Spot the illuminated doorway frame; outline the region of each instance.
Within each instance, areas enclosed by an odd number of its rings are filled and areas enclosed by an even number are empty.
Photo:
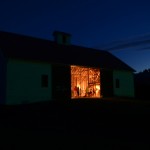
[[[101,94],[100,75],[100,69],[98,68],[88,67],[82,66],[78,66],[72,65],[71,68],[71,98],[100,98]]]

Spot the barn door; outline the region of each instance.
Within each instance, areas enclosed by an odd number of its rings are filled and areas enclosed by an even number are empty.
[[[113,95],[113,72],[114,71],[110,70],[101,69],[100,71],[101,75],[101,79],[100,77],[101,83],[101,95],[104,97],[112,97]]]
[[[71,82],[70,67],[69,65],[57,64],[56,64],[52,66],[52,95],[53,99],[62,100],[66,100],[71,98]]]

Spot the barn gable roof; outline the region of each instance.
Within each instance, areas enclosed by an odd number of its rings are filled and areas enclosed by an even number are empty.
[[[110,53],[106,51],[93,49],[94,48],[88,48],[79,46],[71,45],[66,45],[58,44],[55,42],[49,40],[41,39],[33,37],[26,36],[13,33],[6,32],[0,31],[0,48],[4,54],[5,58],[13,58],[26,60],[33,60],[46,62],[57,63],[61,63],[75,65],[82,65],[87,66],[104,68],[111,69],[117,69],[122,70],[135,71],[135,70]]]

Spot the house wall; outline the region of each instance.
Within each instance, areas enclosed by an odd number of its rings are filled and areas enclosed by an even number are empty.
[[[134,97],[134,77],[132,72],[126,71],[113,71],[113,83],[114,95],[117,96],[133,97]],[[117,89],[116,84],[116,79],[118,79],[119,83],[119,87]]]
[[[51,99],[52,98],[51,79],[51,65],[49,64],[44,63],[40,63],[25,61],[13,60],[9,60],[7,66],[7,104],[16,104],[29,103],[41,101],[46,101]],[[48,87],[42,87],[41,84],[41,75],[42,75],[44,74],[48,75]]]
[[[7,63],[5,58],[2,52],[1,51],[0,49],[0,104],[5,104],[6,98],[6,63]]]

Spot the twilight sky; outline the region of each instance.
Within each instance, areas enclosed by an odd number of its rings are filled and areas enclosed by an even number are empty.
[[[148,0],[81,0],[17,0],[0,0],[0,30],[22,34],[46,39],[53,40],[52,34],[54,30],[58,30],[72,34],[72,44],[88,47],[99,49],[107,50],[119,58],[132,67],[138,72],[148,68],[150,68],[150,1]]]

